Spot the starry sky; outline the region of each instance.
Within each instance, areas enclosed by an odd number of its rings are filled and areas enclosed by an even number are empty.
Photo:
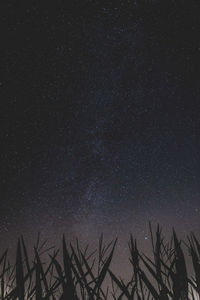
[[[127,238],[130,232],[144,244],[148,241],[148,221],[159,222],[168,234],[174,225],[180,234],[189,233],[190,229],[199,234],[200,224],[200,25],[200,2],[191,0],[163,1],[122,0],[118,1],[80,0],[48,2],[42,1],[38,4],[20,3],[8,0],[1,14],[0,120],[1,124],[0,177],[0,235],[5,245],[15,243],[18,236],[23,233],[29,238],[35,238],[38,230],[50,239],[59,240],[64,231],[69,239],[77,236],[83,240],[94,241],[102,231],[109,239],[117,236],[122,240]]]

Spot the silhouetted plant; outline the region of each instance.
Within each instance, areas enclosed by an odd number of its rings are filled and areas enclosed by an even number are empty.
[[[34,255],[31,261],[23,237],[18,239],[15,264],[11,266],[8,260],[8,249],[0,257],[0,299],[4,300],[9,299],[29,300],[30,299],[42,300],[46,299],[95,300],[102,300],[111,299],[118,300],[127,299],[148,300],[152,299],[159,300],[173,300],[200,299],[200,244],[197,238],[193,233],[188,237],[188,241],[185,245],[191,260],[191,264],[195,274],[189,278],[183,248],[174,229],[172,233],[172,237],[169,242],[165,241],[161,229],[158,225],[154,235],[150,224],[150,232],[152,248],[152,256],[148,257],[138,249],[136,238],[135,240],[131,234],[129,244],[130,261],[132,268],[132,273],[130,279],[126,282],[113,272],[111,268],[111,264],[115,250],[117,240],[104,245],[103,234],[99,240],[99,244],[97,249],[90,253],[88,246],[82,249],[77,241],[75,246],[71,244],[67,247],[65,238],[63,235],[62,246],[62,259],[58,258],[59,250],[54,250],[50,255],[49,251],[53,248],[45,249],[46,241],[41,244],[39,234],[34,249]],[[48,261],[43,262],[42,257],[44,253],[48,253]],[[110,279],[110,288],[105,282]]]

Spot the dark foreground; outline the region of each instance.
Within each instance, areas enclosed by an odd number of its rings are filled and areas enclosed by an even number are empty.
[[[38,234],[38,239],[34,249],[34,256],[30,257],[25,243],[22,236],[18,241],[15,265],[10,265],[8,251],[1,253],[0,260],[0,280],[1,282],[0,299],[34,299],[38,300],[47,299],[87,300],[106,299],[131,299],[144,300],[149,299],[163,300],[171,299],[175,300],[200,299],[200,243],[193,233],[186,240],[180,242],[174,230],[170,241],[165,241],[159,226],[153,233],[150,225],[150,230],[152,246],[152,257],[150,258],[140,252],[137,246],[137,242],[130,235],[129,245],[132,274],[129,280],[125,281],[112,272],[112,267],[111,265],[114,254],[117,241],[115,241],[105,244],[103,240],[103,236],[100,237],[98,247],[95,251],[90,252],[87,247],[83,249],[80,247],[78,241],[76,245],[66,245],[65,237],[63,235],[62,249],[55,250],[49,249],[45,249],[45,243],[41,243]],[[188,275],[186,264],[186,260],[192,269],[193,275]]]

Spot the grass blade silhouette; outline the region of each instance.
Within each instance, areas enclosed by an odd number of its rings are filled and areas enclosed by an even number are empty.
[[[2,262],[3,264],[3,268],[2,273],[0,277],[1,281],[1,299],[4,300],[5,288],[5,283],[4,279],[6,271],[7,254],[7,253],[7,249],[2,256],[0,260],[0,266]]]
[[[37,266],[36,271],[37,269],[37,271],[39,278],[41,274],[41,280],[43,281],[45,289],[46,294],[48,294],[49,289],[48,286],[46,276],[44,272],[40,258],[38,252],[36,248],[34,248],[35,255]]]
[[[70,300],[71,299],[76,299],[75,293],[75,289],[74,282],[72,275],[72,267],[73,269],[72,257],[70,257],[69,253],[66,246],[66,243],[64,235],[63,236],[63,259],[64,269],[66,280],[66,285],[64,282],[63,287],[63,297],[68,296]],[[59,270],[59,272],[61,272],[60,268],[58,268]]]
[[[195,274],[195,279],[194,279],[196,286],[194,286],[194,287],[200,297],[200,257],[198,251],[196,251],[194,241],[194,235],[192,235],[190,240],[188,237],[189,245],[189,252],[191,256],[192,260],[193,267]]]
[[[111,270],[108,270],[109,274],[110,274],[111,278],[119,288],[122,292],[123,293],[119,296],[122,297],[124,295],[128,298],[126,299],[130,299],[129,300],[133,298],[133,295],[130,294],[127,288],[114,274]]]
[[[37,263],[36,263],[35,267],[36,271],[36,281],[35,290],[36,300],[43,300],[42,293],[42,288],[40,274],[40,269]]]
[[[21,248],[20,240],[18,239],[17,249],[16,264],[16,279],[17,295],[19,298],[19,300],[24,300],[24,277],[22,257]]]
[[[175,252],[175,268],[176,270],[175,275],[173,279],[173,291],[174,295],[173,296],[173,300],[179,300],[180,298],[184,300],[187,299],[188,299],[188,285],[187,272],[185,260],[183,252],[181,248],[180,243],[177,238],[175,230],[173,229],[174,248]]]
[[[100,273],[96,283],[94,289],[95,292],[99,290],[109,269],[113,256],[113,255],[117,241],[117,238],[114,243],[111,251],[110,254],[107,259]],[[98,293],[99,295],[99,292]]]

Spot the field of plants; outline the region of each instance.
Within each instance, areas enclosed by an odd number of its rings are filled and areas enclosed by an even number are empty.
[[[76,245],[67,244],[64,235],[62,242],[62,249],[55,250],[49,249],[44,249],[46,244],[41,242],[39,234],[34,250],[34,256],[30,257],[23,237],[19,238],[16,251],[16,259],[14,265],[10,264],[8,251],[6,250],[0,254],[0,299],[18,299],[23,300],[27,299],[45,300],[43,299],[90,300],[112,300],[134,299],[141,300],[153,299],[160,300],[174,299],[172,300],[200,299],[200,243],[194,234],[189,235],[186,241],[180,241],[173,229],[171,240],[166,241],[159,226],[153,231],[150,223],[150,230],[152,250],[152,254],[151,258],[147,256],[138,249],[136,240],[131,235],[129,242],[129,260],[132,272],[131,276],[128,281],[122,279],[112,271],[112,258],[116,255],[115,251],[117,240],[107,243],[104,242],[103,234],[99,239],[98,248],[90,253],[88,246],[83,249],[81,248],[77,239]],[[193,269],[193,274],[188,274],[187,269],[188,262]],[[47,258],[43,260],[44,255]]]

